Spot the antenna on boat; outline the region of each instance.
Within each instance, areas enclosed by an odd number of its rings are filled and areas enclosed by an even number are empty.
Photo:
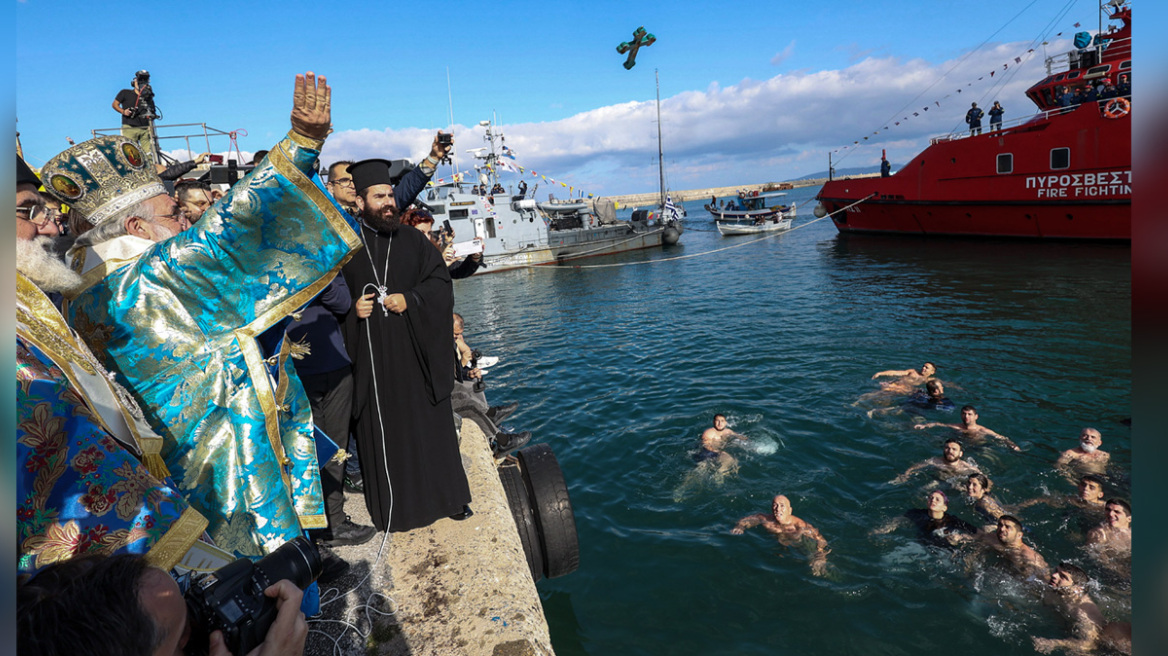
[[[664,171],[660,104],[659,77],[658,69],[655,68],[656,96],[657,125],[658,137],[659,172],[660,194],[660,201],[663,212],[665,205],[665,192]]]
[[[449,116],[450,120],[449,125],[449,132],[453,133],[454,124],[453,107],[449,68],[447,65],[446,73],[448,88],[448,98]],[[459,171],[458,169],[456,151],[452,148],[450,152],[452,170],[453,168],[454,179],[457,179]]]

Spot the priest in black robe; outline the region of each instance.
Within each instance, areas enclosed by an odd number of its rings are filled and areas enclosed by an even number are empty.
[[[345,319],[345,341],[354,364],[356,434],[367,506],[377,530],[408,531],[447,517],[458,519],[469,516],[470,492],[459,449],[451,405],[455,353],[451,347],[453,292],[450,275],[440,253],[419,230],[401,225],[392,182],[390,161],[366,160],[350,166],[356,191],[363,249],[346,264],[342,272],[354,297],[354,306]]]

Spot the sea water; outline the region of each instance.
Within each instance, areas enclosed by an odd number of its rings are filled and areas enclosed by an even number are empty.
[[[687,203],[687,228],[678,246],[579,261],[578,266],[510,271],[455,282],[456,309],[465,316],[468,343],[501,361],[489,371],[487,395],[491,403],[519,402],[506,424],[552,446],[566,477],[579,534],[581,568],[570,575],[538,583],[557,654],[802,654],[1033,653],[1029,636],[1062,637],[1063,628],[1037,600],[1037,586],[1006,580],[991,559],[972,561],[917,545],[908,529],[873,537],[871,529],[923,503],[924,491],[938,484],[925,472],[898,487],[887,482],[916,462],[939,454],[948,429],[913,430],[919,420],[957,422],[956,414],[917,409],[868,417],[856,397],[877,389],[872,373],[936,362],[947,394],[958,405],[975,404],[982,423],[1023,446],[1019,454],[990,443],[965,450],[994,479],[996,496],[1006,505],[1044,494],[1071,495],[1075,487],[1050,466],[1086,425],[1099,428],[1112,459],[1107,495],[1130,494],[1130,248],[1114,245],[839,235],[829,221],[813,221],[814,189],[801,189],[787,197],[800,205],[794,231],[772,237],[720,237],[698,201]],[[743,515],[767,511],[778,492],[790,497],[794,514],[815,525],[830,544],[827,576],[812,576],[805,548],[783,546],[759,527],[737,537],[729,531]],[[1053,565],[1067,558],[1096,571],[1081,549],[1080,520],[1067,511],[1039,505],[1021,511],[1028,541]],[[739,471],[720,480],[694,479],[693,452],[715,413],[726,414],[733,429],[753,439],[753,448],[732,447]],[[1131,598],[1113,584],[1099,594],[1112,618],[1128,619]],[[942,482],[955,515],[982,524],[958,493]]]

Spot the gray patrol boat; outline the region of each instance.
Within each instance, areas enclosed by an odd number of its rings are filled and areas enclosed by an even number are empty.
[[[465,181],[439,184],[424,191],[418,198],[434,215],[436,229],[448,220],[455,234],[455,245],[478,239],[483,247],[483,265],[477,273],[493,273],[518,268],[561,263],[575,259],[676,244],[683,229],[679,221],[648,210],[635,210],[628,221],[617,219],[614,202],[602,198],[537,201],[534,197],[539,185],[526,194],[526,184],[504,187],[499,174],[502,168],[499,149],[504,136],[488,121],[483,121],[487,146],[473,151],[479,184],[472,185]]]

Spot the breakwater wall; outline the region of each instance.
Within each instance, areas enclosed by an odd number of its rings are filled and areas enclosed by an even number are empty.
[[[791,189],[813,186],[820,186],[827,182],[827,178],[810,178],[782,183],[772,182],[683,190],[671,190],[670,194],[675,202],[682,202],[696,200],[708,200],[712,195],[721,198],[736,195],[740,190],[764,192],[776,190],[783,191]],[[654,206],[659,202],[659,192],[655,191],[646,193],[606,196],[605,199],[614,201],[618,208]],[[853,178],[876,177],[879,173],[847,176],[837,176],[836,179]]]

